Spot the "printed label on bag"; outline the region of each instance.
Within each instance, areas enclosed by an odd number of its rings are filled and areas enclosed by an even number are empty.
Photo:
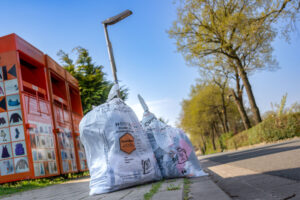
[[[121,150],[126,153],[129,154],[130,154],[136,149],[134,141],[134,137],[130,134],[129,133],[125,133],[124,135],[120,137],[119,141],[120,145],[120,150]]]

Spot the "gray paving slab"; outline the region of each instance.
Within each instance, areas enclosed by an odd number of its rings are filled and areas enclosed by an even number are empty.
[[[175,179],[165,180],[162,184],[158,191],[152,198],[152,200],[182,200],[183,198],[183,179],[181,178],[179,179]]]
[[[99,195],[89,196],[89,178],[83,178],[85,179],[80,179],[46,187],[29,191],[22,192],[0,198],[2,200],[69,200],[67,199],[76,200],[144,200],[144,195],[150,191],[153,183],[146,184],[133,187],[114,192]],[[228,198],[224,198],[220,193],[220,190],[209,178],[205,177],[200,177],[202,178],[191,179],[192,182],[191,187],[191,197],[197,200],[199,195],[204,198],[199,199],[217,199],[223,200]],[[161,185],[158,191],[152,198],[152,200],[182,200],[183,198],[184,181],[183,177],[178,179],[174,179],[164,180]],[[210,198],[208,195],[214,195]]]
[[[68,200],[66,199],[79,200],[85,199],[90,200],[116,200],[120,199],[125,200],[140,200],[144,198],[144,194],[148,192],[153,185],[149,184],[129,188],[114,192],[99,195],[89,196],[89,178],[79,180],[67,182],[67,183],[50,186],[43,188],[19,193],[1,198],[1,200],[27,200],[31,199],[46,200]]]
[[[189,199],[198,200],[230,200],[229,196],[223,191],[211,180],[209,176],[202,176],[204,177],[192,178],[190,180],[191,182],[189,195]]]

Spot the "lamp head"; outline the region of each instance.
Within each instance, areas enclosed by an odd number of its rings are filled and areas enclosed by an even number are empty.
[[[102,24],[107,25],[112,25],[118,22],[131,15],[132,13],[132,11],[128,10],[126,10],[117,15],[109,18],[103,21],[102,20]]]

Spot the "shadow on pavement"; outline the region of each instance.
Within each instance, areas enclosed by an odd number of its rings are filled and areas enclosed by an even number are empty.
[[[300,149],[300,145],[281,147],[279,146],[286,145],[287,145],[299,142],[299,140],[295,141],[293,141],[280,144],[275,144],[271,146],[258,148],[247,150],[230,153],[222,155],[214,156],[202,159],[201,158],[201,162],[205,162],[205,160],[216,162],[217,163],[212,164],[211,162],[209,166],[206,167],[208,167],[215,166],[219,164],[224,164],[237,161],[263,156],[282,152],[296,150],[296,149]]]
[[[300,199],[300,168],[293,168],[290,169],[271,171],[260,174],[241,176],[232,177],[228,178],[223,178],[216,174],[212,172],[212,178],[232,199],[253,200],[251,199],[278,200],[286,200],[290,199],[293,200]]]

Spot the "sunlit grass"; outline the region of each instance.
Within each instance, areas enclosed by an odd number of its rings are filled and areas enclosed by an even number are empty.
[[[89,176],[89,172],[84,172],[80,173],[74,174],[69,174],[62,176],[57,177],[53,177],[38,179],[30,180],[26,180],[14,182],[2,184],[0,184],[0,197],[2,196],[25,191],[44,187],[56,184],[58,184],[74,179],[82,177]]]

